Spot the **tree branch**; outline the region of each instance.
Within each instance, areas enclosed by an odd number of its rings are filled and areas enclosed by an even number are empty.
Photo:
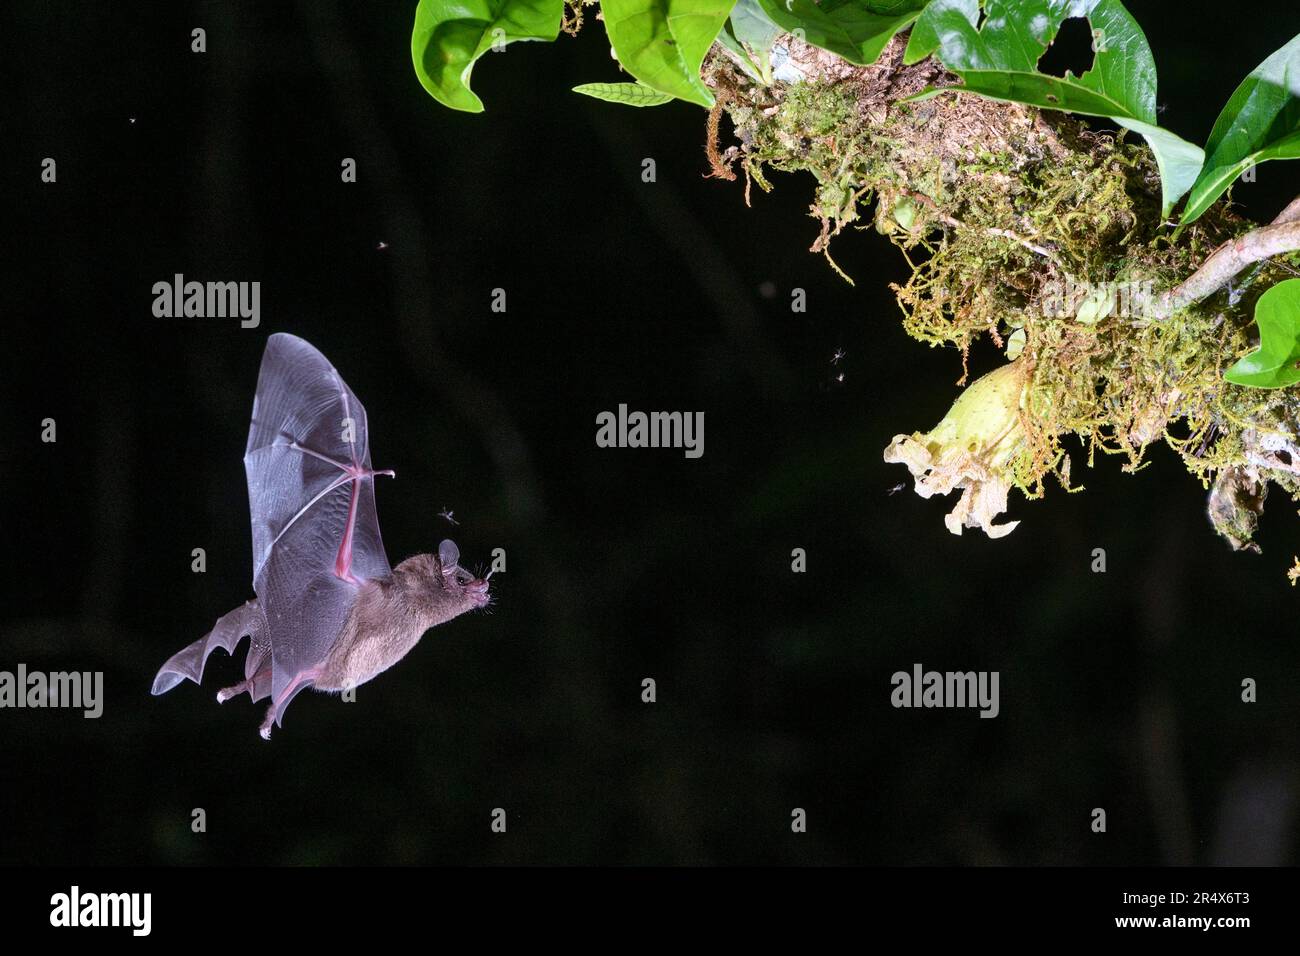
[[[1283,211],[1275,220],[1273,224],[1281,224],[1300,221],[1300,197],[1296,197]]]
[[[1157,297],[1149,317],[1164,319],[1180,309],[1207,298],[1224,287],[1248,266],[1285,253],[1300,251],[1300,198],[1296,198],[1271,224],[1252,231],[1223,244],[1190,276],[1179,285]]]

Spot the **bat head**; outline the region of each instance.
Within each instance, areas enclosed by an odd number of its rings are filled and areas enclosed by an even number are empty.
[[[488,578],[479,578],[459,565],[459,549],[453,541],[446,539],[440,543],[436,559],[435,589],[439,589],[442,600],[456,608],[455,614],[484,607],[490,603]]]

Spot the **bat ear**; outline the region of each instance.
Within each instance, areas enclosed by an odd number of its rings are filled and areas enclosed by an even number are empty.
[[[457,545],[449,539],[445,539],[439,544],[438,556],[443,574],[449,574],[458,567],[459,553]]]

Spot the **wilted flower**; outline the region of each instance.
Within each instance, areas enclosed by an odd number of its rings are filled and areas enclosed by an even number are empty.
[[[1262,513],[1268,488],[1266,479],[1262,480],[1256,469],[1251,467],[1228,467],[1218,475],[1208,499],[1208,513],[1215,530],[1229,542],[1233,550],[1250,550],[1258,553],[1261,548],[1252,540]]]
[[[950,532],[961,535],[963,527],[980,527],[993,539],[1009,534],[1020,522],[994,524],[994,519],[1006,510],[1008,493],[1013,483],[1012,464],[1024,449],[1025,435],[1020,416],[1021,401],[1025,383],[1022,370],[1014,361],[997,369],[969,385],[939,424],[927,434],[897,435],[884,453],[885,462],[906,464],[915,479],[915,492],[926,498],[962,489],[962,498],[944,521]]]

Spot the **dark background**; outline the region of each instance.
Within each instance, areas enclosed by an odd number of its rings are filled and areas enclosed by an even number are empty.
[[[904,276],[901,256],[874,232],[843,235],[832,250],[856,289],[805,250],[817,234],[807,177],[778,175],[773,195],[704,179],[704,111],[683,104],[635,111],[568,93],[577,82],[618,79],[601,26],[483,58],[474,77],[486,115],[452,114],[423,93],[409,63],[413,3],[6,4],[0,26],[19,52],[3,61],[2,449],[4,542],[0,669],[104,670],[104,716],[88,721],[76,710],[0,710],[0,861],[29,863],[444,862],[675,863],[1295,863],[1299,790],[1297,598],[1284,577],[1300,533],[1294,505],[1275,494],[1260,535],[1264,555],[1234,555],[1209,529],[1202,490],[1163,446],[1135,477],[1113,460],[1075,469],[1087,492],[1011,504],[1022,527],[1002,541],[944,530],[945,502],[888,492],[908,475],[880,457],[893,434],[932,427],[958,393],[959,355],[908,340],[887,284]],[[377,486],[385,541],[393,563],[453,535],[470,564],[507,549],[494,608],[435,629],[403,663],[359,690],[357,702],[301,695],[269,744],[256,735],[264,706],[212,698],[243,672],[218,653],[204,681],[152,699],[148,686],[163,660],[253,594],[243,450],[260,352],[272,331],[304,335],[330,358],[369,409],[374,463],[400,475]],[[1164,124],[1200,143],[1238,80],[1300,29],[1300,13],[1263,0],[1229,4],[1130,2],[1160,65]],[[889,675],[913,665],[1001,672],[1001,715],[892,709]],[[706,411],[705,454],[595,448],[595,414],[618,406]],[[260,280],[263,323],[153,318],[151,285],[178,272],[197,280]],[[1296,163],[1267,163],[1236,198],[1263,220],[1300,191]],[[985,342],[972,355],[977,373],[1001,360]],[[493,807],[509,811],[508,834],[488,831]],[[341,158],[358,160],[359,183],[340,183]],[[39,182],[44,156],[57,158],[58,185]],[[807,548],[808,573],[790,573],[791,548]],[[1259,703],[1240,702],[1243,677],[1259,681]],[[192,27],[207,29],[208,53],[190,53]],[[791,314],[791,288],[807,289],[808,313]],[[1108,810],[1108,833],[1090,832],[1091,808]],[[657,679],[658,703],[640,703],[642,678]],[[791,833],[791,808],[807,809],[808,833]],[[57,419],[57,444],[39,442],[43,418]],[[1108,551],[1108,573],[1089,572],[1094,547]],[[206,548],[208,573],[190,572],[192,548]],[[489,311],[494,287],[507,289],[508,313]],[[640,181],[642,158],[656,159],[658,182]],[[190,832],[194,807],[207,810],[207,833]]]

